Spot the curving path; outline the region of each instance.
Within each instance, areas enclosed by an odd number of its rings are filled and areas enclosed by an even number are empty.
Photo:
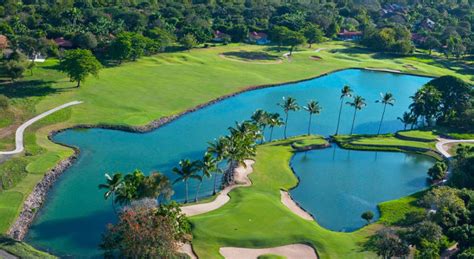
[[[73,101],[68,103],[64,104],[52,109],[40,114],[33,118],[20,125],[16,131],[15,138],[15,142],[16,146],[15,150],[9,151],[0,151],[0,155],[11,155],[21,153],[24,149],[24,141],[23,137],[25,129],[37,121],[55,112],[73,105],[81,104],[83,102],[79,101]]]
[[[227,259],[239,259],[243,258],[250,259],[254,259],[258,258],[258,256],[266,254],[274,254],[283,256],[289,259],[317,259],[318,257],[315,251],[311,246],[303,244],[291,244],[277,247],[258,249],[243,248],[231,247],[224,247],[220,248],[219,252]]]
[[[436,144],[436,149],[445,157],[449,159],[453,156],[448,152],[449,150],[449,146],[447,147],[444,146],[454,144],[470,143],[474,143],[474,139],[468,140],[458,140],[452,139],[438,138],[438,142]]]

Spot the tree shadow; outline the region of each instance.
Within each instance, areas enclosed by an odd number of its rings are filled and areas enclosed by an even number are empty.
[[[256,61],[260,60],[265,61],[274,61],[279,60],[280,56],[270,54],[262,51],[246,51],[240,50],[242,51],[237,51],[225,52],[221,54],[223,55],[230,58],[235,58],[252,61]]]
[[[20,81],[12,83],[7,83],[4,81],[0,81],[0,94],[4,95],[10,98],[18,98],[35,97],[39,97],[44,96],[58,92],[59,90],[52,87],[53,81],[37,80],[31,80],[27,81]]]

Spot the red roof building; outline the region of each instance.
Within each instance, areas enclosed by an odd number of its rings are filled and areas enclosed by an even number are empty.
[[[338,33],[338,38],[342,40],[360,40],[362,37],[362,32],[358,31],[348,31],[344,29],[342,32]]]
[[[58,47],[65,48],[70,48],[74,45],[73,44],[71,41],[67,40],[62,37],[54,39],[54,41]]]
[[[258,45],[263,45],[269,43],[270,43],[270,41],[267,34],[262,32],[254,32],[256,31],[249,33],[248,38],[249,41],[253,43],[260,44]]]
[[[4,50],[4,49],[8,48],[8,38],[4,35],[0,35],[0,50]]]

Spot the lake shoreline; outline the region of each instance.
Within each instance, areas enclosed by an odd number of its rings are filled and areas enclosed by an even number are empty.
[[[76,160],[80,153],[78,148],[54,141],[55,135],[64,131],[78,129],[92,129],[90,128],[116,130],[135,133],[145,133],[150,132],[166,125],[190,113],[200,110],[217,103],[244,93],[261,89],[276,87],[308,81],[323,77],[334,73],[346,70],[364,70],[379,73],[390,73],[398,75],[405,75],[432,78],[432,76],[420,75],[413,73],[395,73],[387,71],[381,71],[357,67],[347,67],[349,68],[337,69],[308,78],[286,82],[271,84],[267,84],[245,87],[240,90],[214,99],[186,110],[177,114],[168,116],[164,116],[145,125],[137,126],[110,124],[80,124],[49,132],[48,139],[56,144],[74,149],[74,154],[58,163],[55,167],[45,174],[42,180],[36,184],[33,190],[24,201],[20,214],[10,228],[8,234],[13,238],[22,241],[27,234],[31,225],[45,202],[49,191],[54,185],[59,176],[63,174]]]

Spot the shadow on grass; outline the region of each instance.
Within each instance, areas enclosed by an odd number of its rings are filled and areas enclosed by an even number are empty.
[[[10,98],[16,98],[37,97],[44,96],[58,92],[58,89],[53,88],[52,85],[53,81],[37,80],[31,80],[27,81],[20,81],[12,83],[7,83],[4,81],[0,82],[0,94],[4,95]]]
[[[279,60],[279,56],[274,55],[261,51],[233,51],[229,52],[225,52],[221,54],[227,57],[234,58],[235,58],[252,61],[274,61]]]

